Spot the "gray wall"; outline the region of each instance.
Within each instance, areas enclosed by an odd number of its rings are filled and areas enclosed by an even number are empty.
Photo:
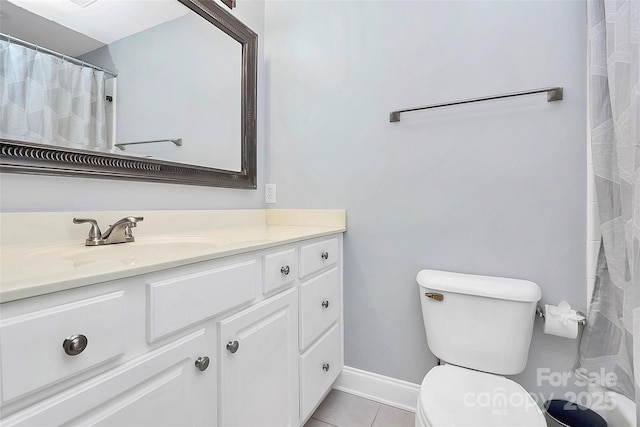
[[[543,290],[543,302],[556,303],[563,299],[580,309],[585,309],[586,121],[586,10],[584,2],[398,2],[322,2],[266,2],[267,158],[270,165],[269,181],[278,184],[278,208],[347,208],[348,228],[345,239],[345,358],[349,366],[417,383],[436,361],[427,348],[415,276],[423,268],[528,279],[537,282]],[[536,368],[570,372],[576,356],[577,341],[543,335],[536,329],[527,370],[517,378],[532,393],[562,391],[536,384]],[[565,87],[565,101],[548,104],[544,95],[407,114],[400,123],[388,123],[389,112],[398,108],[557,85]]]
[[[0,175],[0,210],[4,212],[20,211],[111,210],[186,209],[264,208],[264,179],[267,167],[264,148],[265,122],[263,49],[264,43],[264,2],[259,1],[240,2],[232,13],[259,35],[258,106],[258,191],[212,188],[127,181],[24,175],[5,173]],[[199,83],[190,79],[187,83],[197,90]],[[178,106],[178,111],[185,111],[185,106]],[[158,125],[163,121],[159,118]]]

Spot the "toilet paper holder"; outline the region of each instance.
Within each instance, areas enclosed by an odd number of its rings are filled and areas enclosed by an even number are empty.
[[[545,318],[545,314],[544,307],[539,304],[536,307],[536,315],[542,319],[544,322]],[[586,316],[580,311],[576,311],[576,314],[583,317],[583,319],[576,322],[580,325],[585,326],[586,326]]]

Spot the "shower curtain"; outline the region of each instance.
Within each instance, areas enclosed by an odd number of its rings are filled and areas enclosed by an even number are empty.
[[[0,41],[0,137],[46,144],[91,150],[110,151],[107,139],[105,100],[105,77],[104,72],[74,64],[66,60],[7,41]]]
[[[604,385],[635,400],[640,400],[640,157],[640,0],[620,0],[614,1],[588,0],[589,82],[589,115],[596,190],[601,223],[602,243],[597,264],[597,277],[588,317],[588,322],[581,341],[578,364],[592,373],[591,377],[604,380],[602,373],[614,373],[617,378],[607,380]]]

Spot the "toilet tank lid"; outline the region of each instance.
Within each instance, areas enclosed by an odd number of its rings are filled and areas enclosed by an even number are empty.
[[[417,281],[420,286],[433,290],[472,295],[491,298],[515,301],[530,302],[540,301],[541,295],[541,291],[538,285],[531,281],[498,277],[474,275],[433,270],[421,270],[417,276]]]

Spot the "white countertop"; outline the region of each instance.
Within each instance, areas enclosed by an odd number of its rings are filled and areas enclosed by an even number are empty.
[[[20,213],[0,214],[0,302],[7,302],[184,265],[238,254],[346,231],[345,210],[268,210],[185,211],[107,212]],[[72,225],[72,217],[95,217],[104,231],[109,223],[129,215],[145,217],[134,230],[135,242],[94,247],[85,247],[84,242],[90,226]]]

